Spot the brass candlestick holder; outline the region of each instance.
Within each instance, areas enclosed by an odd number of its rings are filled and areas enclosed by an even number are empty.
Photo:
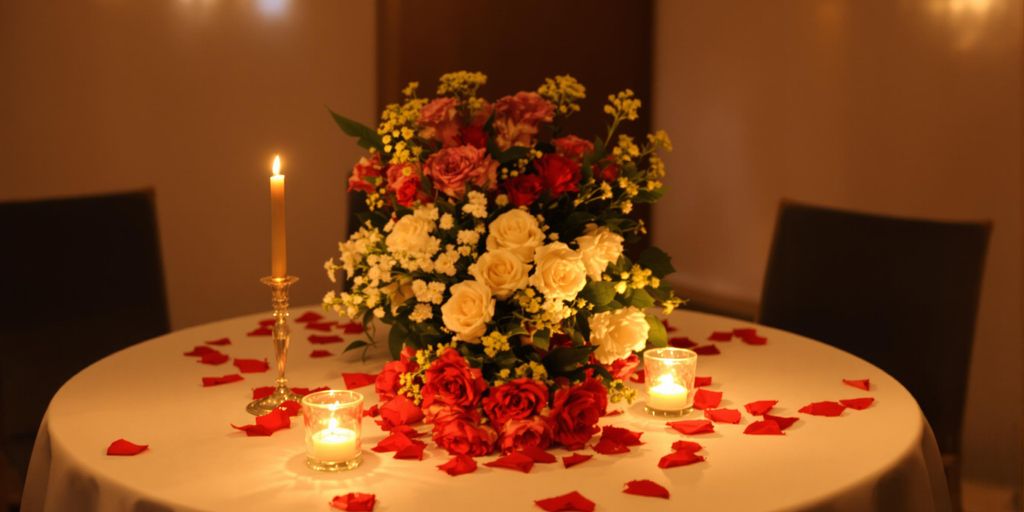
[[[288,400],[298,401],[302,398],[288,388],[285,373],[290,337],[288,321],[289,293],[290,286],[299,280],[295,276],[280,277],[267,277],[261,278],[262,283],[270,287],[272,292],[273,315],[275,320],[273,327],[273,338],[278,376],[275,382],[275,389],[271,394],[263,398],[250,402],[246,408],[249,413],[259,416],[269,413]]]

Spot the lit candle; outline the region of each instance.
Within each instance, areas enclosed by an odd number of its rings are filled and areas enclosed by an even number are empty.
[[[312,448],[310,455],[315,459],[326,462],[347,462],[356,457],[360,452],[357,433],[350,429],[336,426],[336,420],[332,420],[330,426],[323,430],[313,433],[311,437]]]
[[[688,392],[684,386],[674,381],[672,375],[661,375],[658,379],[657,383],[648,389],[648,400],[647,404],[650,408],[662,411],[678,411],[686,408]]]
[[[272,168],[273,174],[270,179],[272,229],[271,239],[272,249],[272,277],[282,278],[287,276],[286,232],[285,227],[285,177],[280,173],[281,165],[279,155],[275,155]]]

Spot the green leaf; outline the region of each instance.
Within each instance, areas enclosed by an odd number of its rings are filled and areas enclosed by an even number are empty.
[[[548,350],[550,343],[550,332],[546,330],[542,330],[534,333],[532,339],[534,346],[542,350]]]
[[[664,325],[659,318],[651,314],[646,315],[646,319],[649,325],[648,345],[655,347],[665,347],[668,343],[668,336]]]
[[[396,323],[391,326],[391,330],[389,334],[389,349],[393,359],[399,359],[402,349],[409,334],[408,330],[402,323]]]
[[[344,133],[357,139],[357,144],[366,149],[375,148],[379,151],[383,152],[383,143],[378,133],[374,130],[358,122],[340,115],[328,108],[328,110],[338,125]]]
[[[643,289],[638,289],[633,291],[629,298],[629,304],[635,307],[643,309],[644,308],[652,307],[655,302],[652,296]]]
[[[594,281],[587,284],[584,288],[581,293],[584,299],[596,306],[604,306],[609,304],[614,298],[616,294],[613,283],[606,281]]]
[[[519,146],[513,146],[504,151],[499,153],[494,156],[497,161],[502,164],[528,157],[530,154],[530,148]]]
[[[669,274],[673,273],[674,269],[671,263],[671,257],[663,251],[653,246],[645,249],[638,259],[638,263],[652,271],[655,276],[662,278]]]
[[[557,374],[563,374],[571,371],[587,361],[591,353],[598,348],[596,346],[583,346],[579,347],[563,347],[557,348],[549,353],[543,360],[544,365],[548,371]]]
[[[347,345],[343,350],[343,353],[351,351],[357,349],[361,347],[366,347],[370,345],[367,341],[363,340],[354,340]]]

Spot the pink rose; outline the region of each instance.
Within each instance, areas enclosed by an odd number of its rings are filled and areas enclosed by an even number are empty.
[[[568,158],[577,159],[581,159],[585,154],[593,151],[594,147],[592,143],[574,135],[569,135],[564,137],[558,138],[551,141],[555,148],[557,153]]]
[[[598,419],[606,413],[607,401],[607,390],[597,379],[589,378],[572,387],[563,387],[555,392],[552,409],[549,416],[553,426],[553,439],[569,449],[581,449],[591,437],[601,429],[597,426]]]
[[[493,127],[495,131],[497,145],[500,149],[505,150],[513,146],[532,146],[540,124],[553,122],[555,108],[553,104],[544,99],[538,94],[534,92],[519,92],[512,96],[506,96],[496,101],[494,105],[494,118]]]
[[[441,142],[443,147],[448,147],[459,145],[460,130],[458,120],[457,100],[449,97],[435,98],[425,105],[420,112],[419,123],[421,125],[420,136],[425,139],[433,139]]]
[[[370,158],[362,157],[355,165],[349,178],[348,187],[349,191],[357,190],[370,193],[375,191],[380,178],[383,174],[383,169],[379,154],[374,153]]]
[[[487,190],[493,190],[497,185],[497,162],[489,157],[485,149],[466,145],[448,148],[444,148],[430,156],[424,164],[424,175],[430,178],[435,189],[451,197],[461,198],[467,193],[467,186],[472,185]]]
[[[500,426],[512,419],[525,419],[540,413],[543,408],[547,406],[548,398],[548,390],[546,386],[535,380],[523,377],[518,378],[496,387],[492,388],[482,404],[485,412],[493,425]]]
[[[527,419],[513,419],[506,422],[503,426],[499,441],[499,447],[504,454],[533,446],[545,450],[550,446],[552,439],[551,423],[540,415]]]
[[[449,454],[457,455],[481,456],[490,454],[494,449],[497,434],[492,428],[479,425],[465,418],[461,417],[452,419],[444,423],[436,423],[432,434],[433,439],[437,445],[447,450]]]
[[[408,207],[418,200],[425,202],[429,202],[429,196],[420,189],[420,173],[417,171],[416,166],[410,163],[403,163],[390,166],[387,171],[388,190],[394,194],[398,204]]]
[[[424,373],[424,382],[422,390],[423,405],[424,409],[435,403],[452,406],[467,408],[476,406],[487,387],[479,368],[471,368],[468,363],[455,349],[449,348],[436,359]]]

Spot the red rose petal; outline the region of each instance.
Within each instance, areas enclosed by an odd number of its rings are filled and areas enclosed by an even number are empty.
[[[340,510],[352,512],[370,512],[374,509],[375,503],[375,494],[359,493],[352,492],[342,496],[335,496],[330,503],[331,507]]]
[[[687,435],[694,435],[714,432],[714,427],[712,422],[708,420],[682,420],[678,421],[668,422],[667,425],[680,432]]]
[[[764,414],[764,420],[768,420],[773,421],[780,427],[780,430],[784,431],[790,427],[794,423],[800,419],[797,417],[785,417],[775,416],[768,414]]]
[[[686,349],[698,346],[698,344],[689,338],[684,336],[685,337],[674,337],[669,339],[668,344],[673,347],[677,348]]]
[[[670,495],[669,491],[664,487],[650,480],[634,480],[626,483],[626,489],[622,492],[628,494],[669,499]]]
[[[250,437],[257,436],[268,436],[279,430],[286,428],[290,428],[290,417],[287,412],[280,409],[275,409],[269,413],[256,417],[255,424],[249,425],[237,426],[233,424],[231,426],[236,429],[246,432],[246,435]]]
[[[389,430],[399,425],[403,425],[415,423],[423,419],[423,413],[421,409],[407,397],[403,395],[398,395],[380,406],[380,410],[382,429]]]
[[[269,369],[269,365],[266,359],[262,360],[250,359],[242,359],[236,358],[232,364],[242,373],[258,373],[265,372]]]
[[[350,321],[350,322],[343,324],[336,324],[341,328],[342,328],[344,333],[349,334],[358,334],[363,333],[365,329],[363,325],[359,323]]]
[[[320,331],[324,332],[328,332],[336,325],[332,322],[310,322],[306,324],[306,328],[310,330]]]
[[[218,339],[204,342],[207,345],[211,345],[220,346],[229,345],[232,343],[228,337]]]
[[[870,389],[870,379],[842,379],[842,382],[850,386],[861,389],[866,391]]]
[[[311,335],[307,338],[312,344],[318,344],[341,343],[345,341],[343,338],[337,335]]]
[[[564,495],[534,501],[537,506],[548,512],[574,511],[583,512],[593,512],[596,506],[594,502],[588,499],[576,491],[573,491]]]
[[[799,409],[799,412],[819,416],[833,417],[840,416],[846,406],[833,401],[822,401],[809,404]]]
[[[397,451],[413,444],[415,442],[402,432],[393,432],[379,442],[371,449],[375,452],[379,453]]]
[[[201,356],[212,353],[220,353],[219,351],[213,348],[203,345],[194,347],[191,351],[183,353],[183,355],[188,356]]]
[[[701,377],[703,376],[695,376],[694,387],[702,387],[707,386],[712,384],[712,376]]]
[[[212,351],[214,352],[203,353],[198,362],[202,364],[215,365],[219,365],[226,362],[231,358],[227,355],[216,351]]]
[[[289,389],[297,395],[304,396],[311,393],[322,391],[330,390],[329,386],[323,386],[319,387],[313,388],[297,387],[293,387]]]
[[[707,346],[696,347],[692,349],[692,350],[699,355],[703,355],[708,356],[713,355],[717,355],[722,354],[716,345],[705,345]]]
[[[625,446],[636,446],[644,443],[639,439],[644,433],[639,431],[633,431],[623,428],[607,425],[603,427],[601,438],[602,440],[607,439]]]
[[[315,322],[322,319],[324,317],[318,313],[311,311],[307,311],[297,318],[296,322],[300,323],[309,322]]]
[[[520,471],[525,473],[529,473],[535,461],[531,457],[519,452],[514,452],[510,454],[484,464],[485,466],[510,469]]]
[[[557,458],[553,455],[543,449],[536,446],[528,446],[519,451],[523,454],[531,458],[536,463],[547,464],[556,462]]]
[[[737,337],[743,338],[750,336],[756,336],[756,328],[736,328],[731,332]]]
[[[671,446],[672,451],[686,451],[695,452],[699,451],[703,449],[702,445],[698,444],[698,443],[686,440],[676,440]]]
[[[273,326],[276,322],[276,318],[267,318],[269,319],[264,319],[259,321],[258,324],[262,327],[269,327]]]
[[[869,407],[874,402],[874,398],[868,397],[863,398],[847,399],[840,400],[841,404],[849,408],[856,410],[863,410]]]
[[[106,453],[109,456],[134,456],[148,449],[148,445],[139,445],[128,441],[122,438],[119,438],[111,443],[108,447]]]
[[[333,353],[327,350],[318,349],[314,350],[310,353],[310,358],[319,358],[328,357],[333,355]]]
[[[575,452],[571,455],[562,457],[563,464],[565,468],[569,468],[587,461],[591,459],[594,455],[575,453]]]
[[[772,420],[754,421],[746,427],[743,434],[758,435],[784,435],[778,423]]]
[[[268,327],[261,327],[247,333],[247,336],[253,337],[258,336],[270,336],[273,334],[273,330]]]
[[[409,425],[395,425],[389,432],[399,432],[405,435],[411,439],[419,437],[426,435],[426,433],[417,431],[417,430]]]
[[[745,343],[749,345],[765,345],[767,342],[767,338],[759,336],[754,335],[752,336],[741,337],[741,340]]]
[[[286,400],[280,404],[276,409],[282,411],[286,414],[291,417],[296,416],[301,410],[301,405],[297,402],[293,400]]]
[[[608,411],[604,416],[606,417],[617,416],[623,414],[623,410],[619,409],[617,410]]]
[[[256,400],[264,398],[272,394],[275,388],[271,386],[264,386],[262,387],[253,388],[252,393],[252,399]]]
[[[723,423],[738,424],[741,419],[741,414],[739,410],[721,408],[723,409],[708,409],[704,410],[705,417],[717,423]]]
[[[697,409],[709,409],[718,407],[721,402],[723,394],[722,392],[703,389],[699,389],[695,392],[693,407]]]
[[[733,333],[729,331],[714,331],[708,338],[709,340],[716,341],[731,341],[732,337],[733,337]]]
[[[659,461],[658,466],[664,469],[673,467],[682,466],[704,461],[705,457],[698,455],[690,451],[675,451],[662,457]]]
[[[377,375],[373,375],[364,373],[342,373],[342,377],[345,383],[346,389],[355,389],[375,383]]]
[[[662,323],[666,330],[666,332],[673,332],[677,330],[677,328],[671,325],[668,321],[669,320],[662,320]]]
[[[220,377],[202,377],[202,386],[207,387],[214,386],[244,380],[243,376],[236,374],[231,374]]]
[[[749,414],[757,416],[763,415],[770,411],[778,402],[777,400],[761,400],[746,404],[745,407]]]
[[[637,383],[645,383],[645,371],[642,369],[635,372],[630,378],[631,381]]]
[[[452,459],[445,463],[437,466],[441,470],[452,476],[456,476],[473,472],[477,469],[477,464],[473,458],[467,455],[455,455]]]
[[[377,417],[380,413],[379,408],[379,404],[375,404],[368,408],[363,411],[363,417]]]
[[[402,448],[397,450],[393,458],[396,459],[407,459],[422,460],[424,450],[427,444],[420,441],[413,440],[411,444]]]
[[[613,455],[627,453],[630,451],[628,447],[622,444],[612,440],[603,438],[591,447],[598,453],[608,455]]]

